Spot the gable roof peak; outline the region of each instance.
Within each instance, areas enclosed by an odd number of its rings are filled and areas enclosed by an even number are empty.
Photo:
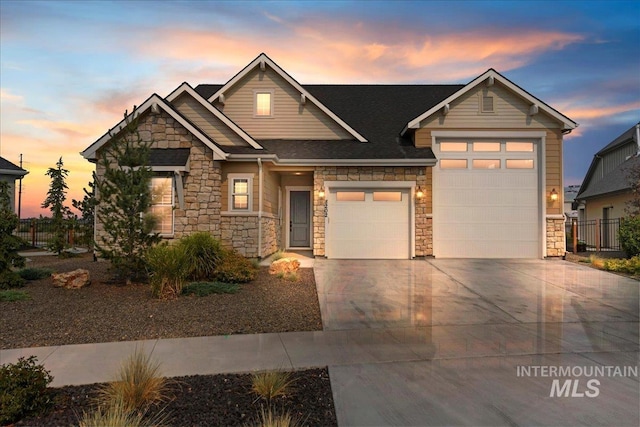
[[[274,71],[309,101],[315,105],[356,139],[361,142],[368,142],[364,137],[313,96],[299,83],[264,53],[261,53],[238,73],[207,99],[210,103],[219,100],[224,100],[225,92],[242,80],[246,75],[257,67],[260,67],[261,71],[265,71],[267,66]]]
[[[508,79],[493,68],[489,69],[468,83],[458,91],[442,101],[438,104],[424,113],[407,123],[401,133],[402,136],[410,129],[416,129],[420,127],[420,122],[442,109],[447,105],[486,81],[488,86],[494,85],[496,80],[510,90],[529,102],[535,111],[541,110],[555,119],[563,125],[562,130],[567,133],[579,126],[578,124],[528,92]]]

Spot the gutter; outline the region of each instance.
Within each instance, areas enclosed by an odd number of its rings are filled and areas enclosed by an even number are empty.
[[[263,202],[263,168],[262,159],[258,156],[257,161],[259,171],[259,195],[258,218],[258,249],[257,251],[258,259],[262,259],[262,218],[263,210],[262,212]]]
[[[437,159],[410,159],[406,158],[388,159],[280,159],[275,155],[259,156],[260,160],[266,160],[271,161],[274,165],[287,166],[382,166],[424,166],[428,167],[437,165]],[[229,154],[226,161],[245,161],[257,159],[256,155],[248,154]]]

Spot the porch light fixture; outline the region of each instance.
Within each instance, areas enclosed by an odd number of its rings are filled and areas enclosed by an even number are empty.
[[[422,199],[424,197],[424,193],[420,186],[419,185],[416,191],[416,198],[418,199]]]
[[[549,197],[550,201],[554,202],[558,200],[558,193],[554,187],[550,193]]]
[[[318,193],[318,197],[321,199],[324,199],[325,197],[325,193],[324,189],[320,189]]]

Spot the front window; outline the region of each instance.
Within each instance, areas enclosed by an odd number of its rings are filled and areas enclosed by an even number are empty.
[[[152,177],[151,182],[151,207],[150,212],[156,218],[156,223],[153,232],[163,235],[172,235],[174,226],[174,208],[173,203],[174,199],[173,188],[173,177]]]
[[[252,177],[248,175],[236,175],[238,176],[229,175],[230,195],[230,206],[232,211],[251,211],[252,183]]]

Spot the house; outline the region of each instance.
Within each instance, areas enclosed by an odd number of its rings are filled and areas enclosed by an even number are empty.
[[[381,259],[411,259],[417,257],[535,258],[565,255],[563,202],[556,192],[562,189],[562,138],[578,125],[491,68],[465,85],[302,85],[263,53],[224,84],[204,84],[193,88],[185,82],[164,98],[154,94],[138,107],[140,136],[153,141],[151,165],[156,174],[152,186],[160,194],[151,210],[163,218],[158,231],[169,239],[197,231],[207,231],[246,256],[262,258],[280,249],[310,249],[317,256],[332,258]],[[81,153],[93,163],[111,137],[108,132]],[[117,134],[125,124],[124,119],[110,131]]]
[[[578,193],[574,205],[578,209],[580,221],[595,220],[605,220],[624,217],[627,204],[633,196],[629,175],[629,171],[634,168],[640,168],[640,122],[623,133],[595,154]]]
[[[580,185],[569,185],[564,188],[564,213],[567,220],[578,217],[578,213],[576,209],[574,209],[575,196],[579,193]]]
[[[15,181],[21,179],[29,172],[27,171],[9,161],[2,157],[0,157],[0,181],[7,182],[9,187],[10,205],[15,213]]]

